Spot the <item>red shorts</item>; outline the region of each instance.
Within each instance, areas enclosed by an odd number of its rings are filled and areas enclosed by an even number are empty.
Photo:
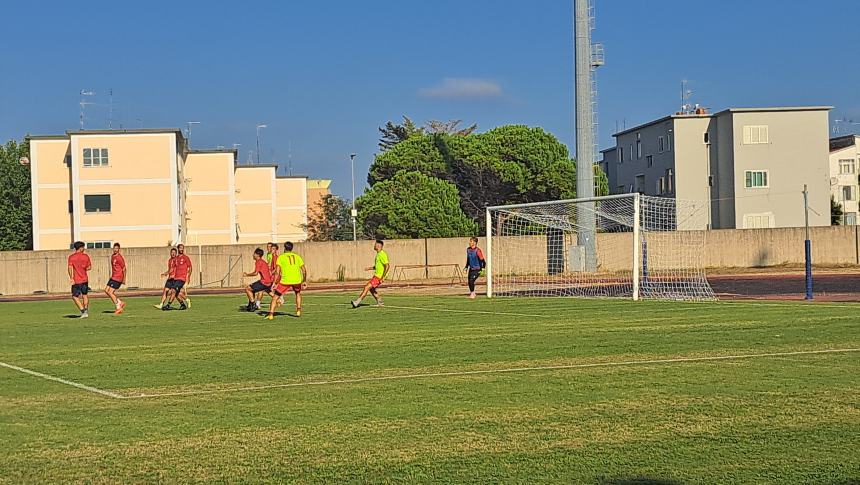
[[[275,294],[281,296],[285,294],[290,290],[297,294],[302,292],[302,284],[289,285],[281,284],[277,284],[274,289]]]
[[[382,283],[382,282],[377,276],[373,276],[369,283],[370,283],[371,287],[374,288],[378,288]]]

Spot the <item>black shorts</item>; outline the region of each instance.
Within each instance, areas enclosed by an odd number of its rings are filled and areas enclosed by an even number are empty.
[[[113,279],[109,279],[107,283],[107,286],[116,290],[119,289],[122,284],[122,283],[118,281]]]
[[[165,283],[164,288],[170,289],[172,288],[174,283],[174,279],[172,278],[168,278]]]
[[[170,287],[169,288],[174,290],[178,292],[184,287],[185,283],[185,281],[179,280],[177,279],[173,279]]]
[[[88,283],[83,283],[79,284],[73,284],[71,287],[71,293],[73,297],[79,297],[83,295],[87,295],[89,290]]]
[[[250,285],[250,287],[253,293],[264,292],[269,292],[271,289],[271,285],[266,285],[264,284],[259,280]]]

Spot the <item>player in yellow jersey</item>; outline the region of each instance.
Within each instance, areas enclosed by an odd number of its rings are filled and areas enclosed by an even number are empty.
[[[390,265],[387,253],[383,250],[384,242],[381,240],[375,240],[374,249],[377,253],[375,259],[374,266],[366,268],[366,270],[374,270],[374,276],[367,283],[358,299],[351,302],[352,308],[358,308],[365,297],[370,293],[376,301],[379,307],[384,306],[383,300],[378,293],[377,289],[383,282],[389,271]]]
[[[273,320],[275,311],[280,304],[279,298],[287,292],[291,290],[295,293],[296,301],[296,316],[300,318],[302,311],[302,298],[301,291],[307,287],[306,281],[307,275],[303,260],[298,254],[292,252],[294,245],[290,242],[284,243],[284,253],[277,256],[275,271],[275,280],[277,283],[273,290],[276,296],[272,300],[267,318],[269,320]]]

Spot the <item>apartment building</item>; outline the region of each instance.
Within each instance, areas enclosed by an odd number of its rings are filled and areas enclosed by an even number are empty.
[[[860,203],[858,203],[858,192],[860,192],[858,169],[860,165],[860,135],[849,135],[830,139],[829,171],[830,177],[830,196],[841,205],[843,213],[839,224],[850,225],[857,225]]]
[[[224,244],[252,243],[289,239],[300,241],[305,239],[308,207],[308,181],[306,177],[277,177],[276,166],[238,166],[235,150],[189,150],[181,130],[174,129],[68,131],[65,135],[29,136],[34,250],[67,249],[74,240],[85,241],[90,248],[110,247],[115,240],[128,247],[153,247],[177,244]]]
[[[603,151],[602,167],[607,174],[611,193],[639,192],[644,194],[696,201],[707,201],[709,216],[699,227],[684,227],[690,229],[797,227],[804,225],[803,192],[804,183],[808,188],[811,226],[829,226],[828,113],[830,106],[807,107],[733,108],[712,114],[703,109],[690,113],[678,113],[615,133],[616,146]]]

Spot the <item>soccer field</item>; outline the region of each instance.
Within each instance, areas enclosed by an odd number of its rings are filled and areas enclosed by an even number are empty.
[[[349,308],[349,295],[307,294],[303,317],[280,316],[272,322],[239,310],[243,297],[195,297],[192,310],[161,312],[151,307],[152,299],[129,299],[125,315],[113,316],[105,299],[93,301],[87,321],[65,317],[76,313],[72,302],[0,303],[0,482],[280,481],[338,482],[795,483],[857,483],[860,471],[860,305],[779,303],[678,303],[559,299],[478,299],[386,295],[387,308]]]

